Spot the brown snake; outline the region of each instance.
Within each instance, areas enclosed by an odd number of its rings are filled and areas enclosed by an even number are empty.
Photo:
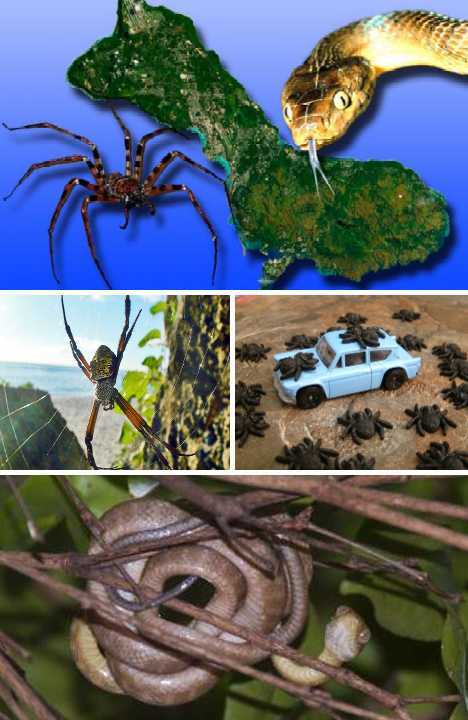
[[[274,577],[269,576],[220,538],[194,541],[189,544],[163,548],[147,558],[125,563],[126,572],[137,582],[141,581],[155,593],[164,591],[167,580],[189,576],[202,578],[211,585],[214,592],[205,609],[287,645],[294,641],[303,629],[307,620],[309,605],[309,586],[312,575],[312,560],[309,552],[281,542],[273,546],[263,539],[249,536],[249,544],[256,553],[275,565],[279,555],[279,569]],[[72,653],[81,672],[96,685],[109,692],[123,693],[148,704],[159,705],[179,705],[193,701],[213,687],[219,680],[222,670],[148,641],[100,622],[93,617],[73,621],[71,637]],[[177,536],[188,537],[206,524],[168,502],[148,498],[124,502],[108,511],[101,519],[105,545],[118,550],[146,540]],[[144,637],[181,637],[198,647],[214,650],[222,666],[224,656],[251,666],[269,656],[265,650],[201,621],[193,621],[187,626],[163,618],[158,608],[135,613],[119,604],[119,611],[130,614]],[[350,626],[344,651],[334,652],[333,638],[327,640],[323,661],[337,665],[355,656],[369,638],[364,624],[350,611],[340,613]],[[290,661],[274,657],[275,666],[283,676],[299,684],[322,684],[327,678],[323,675],[297,666]],[[89,591],[112,609],[114,594],[93,579],[88,584]],[[328,635],[338,636],[342,647],[343,626],[334,619],[327,630]],[[93,540],[88,554],[100,554],[103,545]],[[349,634],[356,653],[349,655]],[[133,597],[126,592],[122,597],[131,605]]]
[[[310,558],[287,545],[277,546],[281,559],[281,569],[273,579],[234,552],[222,538],[176,547],[169,547],[156,552],[149,560],[140,560],[124,565],[136,582],[142,580],[157,592],[164,590],[165,582],[174,577],[196,575],[211,584],[216,591],[205,608],[266,635],[274,633],[274,638],[290,644],[298,635],[306,623],[308,608],[308,587],[312,570]],[[106,660],[109,676],[85,625],[75,623],[72,632],[72,650],[79,668],[90,680],[107,690],[124,693],[149,704],[164,705],[178,705],[192,701],[215,685],[220,676],[220,670],[200,663],[143,640],[132,638],[97,623],[90,623],[90,627]],[[104,542],[112,547],[119,546],[118,540],[138,534],[139,540],[143,539],[145,531],[155,533],[156,528],[165,528],[181,521],[189,531],[194,525],[192,517],[174,505],[154,499],[143,499],[126,502],[111,509],[100,519],[105,528]],[[186,627],[163,619],[156,608],[133,615],[143,633],[150,626],[152,636],[175,632],[200,647],[204,644],[216,650],[221,663],[224,654],[248,664],[253,664],[265,658],[268,653],[204,623],[195,621]],[[265,541],[253,538],[248,541],[255,551],[274,563],[276,553]],[[89,590],[109,606],[112,602],[103,585],[91,580]],[[95,554],[102,549],[93,541],[88,552]]]
[[[310,150],[312,166],[319,167],[317,150],[336,141],[344,135],[355,120],[365,111],[372,99],[379,76],[387,72],[411,66],[428,66],[463,75],[468,75],[468,21],[455,19],[432,12],[404,10],[376,16],[353,23],[330,34],[321,40],[306,61],[292,73],[283,90],[282,105],[285,119],[292,133],[295,144],[303,150]]]

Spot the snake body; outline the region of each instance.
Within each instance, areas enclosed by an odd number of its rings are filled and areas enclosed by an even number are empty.
[[[407,10],[388,13],[355,22],[330,34],[321,40],[304,63],[294,71],[284,87],[282,102],[285,119],[291,130],[295,144],[306,151],[313,141],[317,149],[334,142],[343,136],[359,115],[365,111],[372,99],[379,76],[386,72],[413,66],[428,66],[463,75],[468,75],[468,21],[455,19],[432,12]]]
[[[143,581],[158,593],[171,578],[195,574],[209,583],[215,591],[205,608],[238,623],[287,643],[292,642],[304,627],[308,612],[308,588],[312,570],[310,557],[286,545],[279,547],[282,569],[274,578],[269,577],[232,550],[222,538],[183,546],[170,547],[157,551],[149,560],[139,560],[126,564],[126,569],[136,582]],[[194,700],[216,684],[221,674],[220,669],[180,655],[154,643],[93,621],[85,624],[80,621],[73,623],[71,643],[73,654],[79,668],[93,683],[112,692],[122,692],[148,704],[161,705],[180,705]],[[189,640],[197,646],[214,648],[221,661],[224,654],[248,664],[254,664],[267,657],[268,653],[238,638],[231,636],[208,624],[194,621],[188,627],[165,619],[154,609],[134,615],[142,634],[170,638],[172,634]],[[139,499],[118,505],[105,514],[101,520],[105,528],[105,543],[112,546],[137,532],[142,540],[146,531],[150,532],[186,521],[189,529],[194,518],[174,505],[157,500]],[[248,543],[253,550],[274,564],[276,559],[273,549],[262,540],[251,538]],[[88,589],[103,602],[111,605],[111,599],[104,586],[92,580]],[[94,541],[88,551],[92,554],[98,553],[102,548]]]
[[[131,610],[133,595],[123,592],[124,603],[119,603],[119,611],[131,616],[142,635],[133,635],[126,630],[91,617],[72,621],[71,648],[77,666],[90,681],[106,691],[128,695],[147,704],[172,706],[185,704],[198,698],[217,683],[222,673],[220,668],[171,650],[171,637],[187,640],[195,647],[215,651],[221,665],[225,657],[251,666],[269,657],[267,651],[204,622],[193,620],[188,626],[163,618],[157,608],[136,613]],[[210,540],[197,540],[194,536],[190,544],[163,547],[148,558],[125,562],[125,569],[135,582],[141,582],[157,595],[166,589],[165,584],[171,579],[195,575],[210,584],[214,594],[205,606],[207,610],[287,645],[295,640],[306,624],[309,607],[309,586],[312,575],[312,560],[309,552],[286,543],[278,543],[274,548],[264,539],[249,537],[249,549],[276,567],[279,556],[280,568],[272,578],[233,548],[221,537]],[[147,498],[125,502],[111,509],[101,518],[104,544],[120,551],[134,544],[176,536],[188,537],[204,526],[204,522],[172,504],[155,499]],[[346,622],[332,623],[334,631],[327,630],[326,649],[321,657],[326,662],[337,665],[350,658],[348,651],[350,632],[361,649],[369,634],[360,618],[358,626],[350,620],[349,609]],[[275,656],[273,660],[282,676],[300,684],[322,684],[326,676]],[[94,579],[88,583],[88,590],[111,610],[116,594]],[[102,545],[93,540],[88,554],[98,554],[102,549]],[[105,571],[118,573],[107,564]],[[164,638],[166,642],[158,644],[158,638]],[[337,640],[342,650],[336,650]]]

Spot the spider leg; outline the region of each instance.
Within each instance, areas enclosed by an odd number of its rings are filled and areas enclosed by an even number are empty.
[[[89,364],[84,356],[79,349],[75,340],[71,329],[69,325],[67,320],[63,296],[62,296],[61,300],[62,310],[65,328],[67,334],[69,338],[73,356],[80,368],[89,380],[93,382],[91,368]]]
[[[88,243],[88,246],[95,264],[108,289],[112,289],[110,284],[107,279],[97,255],[97,251],[95,245],[92,235],[88,211],[90,203],[113,203],[120,202],[117,200],[104,199],[98,195],[91,195],[93,196],[86,197],[83,202],[81,212]]]
[[[218,252],[219,244],[217,235],[213,225],[204,211],[192,190],[191,190],[185,185],[161,185],[160,187],[156,188],[149,192],[149,196],[156,197],[162,195],[183,192],[187,194],[192,204],[199,215],[208,228],[211,234],[214,247],[214,259],[212,277],[212,285],[214,285],[218,260]]]
[[[10,127],[3,123],[3,127],[12,132],[20,130],[39,129],[50,129],[65,135],[85,144],[92,149],[95,165],[98,173],[103,180],[104,175],[104,171],[102,158],[96,144],[87,138],[78,134],[76,134],[52,123],[43,122],[41,123],[30,124],[18,127]]]
[[[422,424],[422,420],[417,418],[416,418],[413,424],[416,424],[416,428],[418,433],[421,437],[425,437],[425,431]]]
[[[17,183],[9,194],[2,198],[6,201],[12,196],[22,183],[26,181],[35,171],[46,168],[55,166],[71,164],[81,162],[85,162],[90,170],[90,171],[98,183],[100,182],[100,177],[95,165],[85,156],[81,155],[76,155],[72,156],[68,156],[32,164]]]
[[[171,151],[165,155],[158,165],[154,168],[148,176],[144,184],[145,191],[147,192],[151,190],[154,184],[169,165],[173,163],[177,159],[179,159],[200,171],[210,176],[219,182],[224,184],[224,180],[215,173],[206,167],[194,161],[180,151]]]
[[[114,378],[116,380],[123,355],[133,333],[135,327],[141,315],[142,310],[140,310],[129,332],[131,304],[130,297],[127,295],[125,299],[125,315],[124,326],[120,338],[117,351],[116,370]]]
[[[129,130],[125,125],[122,119],[113,106],[111,106],[111,110],[113,114],[124,134],[125,150],[125,174],[130,177],[133,173],[132,152],[132,137]]]
[[[128,228],[130,219],[130,209],[127,205],[124,208],[124,219],[125,217],[124,223],[120,228],[121,230],[125,230]]]
[[[149,141],[163,134],[170,132],[185,138],[184,134],[169,128],[160,128],[143,136],[137,146],[135,160],[134,175],[140,182],[142,174],[145,152],[147,144]]]
[[[163,444],[142,417],[124,397],[116,390],[115,398],[115,402],[123,412],[133,426],[143,437],[148,443],[152,445],[156,452],[158,460],[163,467],[168,470],[172,469],[165,457],[160,452],[156,446],[155,441],[161,442]]]
[[[54,230],[62,210],[69,198],[75,186],[79,185],[91,191],[96,191],[96,186],[82,179],[74,178],[66,184],[55,210],[50,223],[48,232],[49,238],[49,251],[51,264],[53,275],[57,283],[61,284],[57,274],[55,266],[54,249]]]
[[[160,444],[168,450],[173,456],[180,457],[194,457],[197,453],[188,454],[179,452],[178,450],[167,443],[154,432],[144,419],[122,395],[116,390],[115,393],[115,401],[120,408],[124,413],[135,428],[154,448],[156,442]],[[168,469],[171,469],[167,463],[165,460]]]
[[[103,470],[96,463],[93,451],[93,440],[96,423],[100,407],[100,403],[96,400],[94,400],[89,418],[86,432],[85,441],[87,452],[87,459],[90,466],[93,470]]]

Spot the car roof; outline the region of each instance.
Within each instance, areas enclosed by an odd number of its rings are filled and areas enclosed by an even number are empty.
[[[328,343],[338,356],[343,353],[363,352],[363,348],[357,343],[343,343],[341,336],[345,331],[345,327],[341,330],[325,333],[325,337]],[[385,338],[381,338],[377,348],[368,348],[372,350],[385,348],[388,349],[398,347],[398,345],[396,337],[387,333],[386,331],[382,330],[385,334]]]

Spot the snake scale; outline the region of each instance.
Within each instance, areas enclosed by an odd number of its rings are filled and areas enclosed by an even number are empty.
[[[188,626],[168,619],[157,608],[135,612],[128,609],[134,597],[122,592],[118,610],[132,618],[141,634],[133,635],[124,629],[90,616],[73,620],[71,635],[72,654],[79,669],[93,683],[106,691],[128,695],[147,704],[173,706],[191,702],[212,688],[222,676],[222,669],[171,650],[171,638],[183,638],[199,648],[215,651],[221,666],[225,657],[250,666],[268,657],[269,653],[248,642],[201,621],[192,621]],[[210,585],[213,593],[205,606],[207,610],[287,645],[297,638],[306,624],[309,607],[309,586],[312,575],[312,559],[309,552],[285,542],[272,545],[267,541],[253,536],[248,538],[249,548],[268,562],[280,567],[273,577],[233,550],[223,537],[164,547],[147,558],[125,562],[125,569],[135,582],[142,582],[157,594],[166,590],[168,580],[196,575]],[[177,506],[157,499],[143,498],[122,503],[109,510],[101,519],[104,543],[118,551],[143,541],[181,536],[186,538],[207,524]],[[326,630],[325,648],[320,658],[337,667],[356,656],[369,639],[369,632],[361,619],[349,608],[340,608]],[[311,686],[322,684],[328,678],[316,670],[299,666],[285,658],[273,657],[273,662],[279,673],[294,683]],[[112,610],[118,591],[110,591],[97,580],[88,582],[89,591]],[[88,554],[98,554],[103,546],[92,540]],[[160,645],[144,638],[166,638]],[[107,574],[120,572],[106,564]]]
[[[378,78],[384,73],[412,66],[427,66],[462,75],[468,75],[468,21],[451,18],[434,12],[405,10],[392,12],[355,22],[332,33],[321,40],[304,63],[294,71],[284,87],[282,105],[285,119],[291,131],[295,144],[303,150],[311,150],[312,160],[317,150],[338,140],[345,134],[353,122],[365,111],[372,99]]]

